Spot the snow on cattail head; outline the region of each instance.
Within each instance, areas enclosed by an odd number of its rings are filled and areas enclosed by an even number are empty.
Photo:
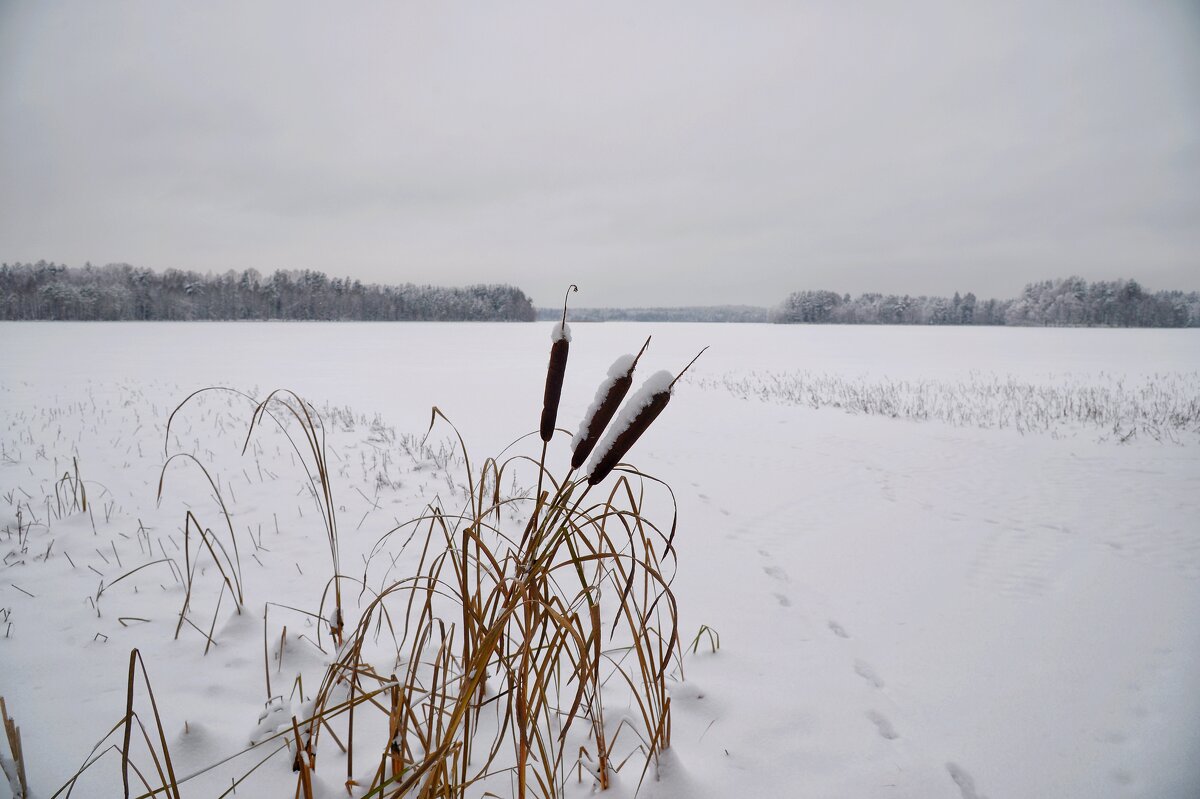
[[[552,333],[552,345],[545,387],[543,407],[540,423],[540,437],[545,442],[549,442],[553,436],[569,350],[570,332],[566,323],[567,299],[572,291],[578,291],[577,285],[571,284],[564,299],[563,317],[561,323],[557,325]]]
[[[602,433],[612,419],[632,384],[632,376],[637,363],[649,344],[649,337],[637,355],[627,354],[618,357],[609,368],[606,378],[601,383],[596,392],[593,402],[584,415],[577,432],[572,440],[572,452],[571,469],[576,469],[583,465],[595,447]]]
[[[651,375],[636,393],[626,403],[617,419],[593,453],[587,469],[588,483],[593,486],[603,481],[669,403],[674,385],[700,356],[704,350],[699,354],[676,376],[664,370]]]
[[[663,370],[650,376],[622,408],[620,415],[593,453],[587,472],[589,485],[597,484],[605,478],[666,406],[671,397],[673,376],[669,371]]]

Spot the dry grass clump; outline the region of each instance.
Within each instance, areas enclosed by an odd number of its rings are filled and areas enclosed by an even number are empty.
[[[454,433],[465,475],[466,499],[456,511],[431,503],[423,514],[380,535],[366,561],[361,579],[343,573],[339,558],[339,535],[320,415],[291,392],[275,392],[254,406],[246,442],[264,419],[276,419],[304,463],[311,491],[321,509],[331,555],[331,573],[315,612],[303,611],[333,637],[332,658],[312,696],[293,685],[302,703],[291,720],[210,769],[258,751],[263,757],[231,784],[231,790],[270,758],[287,749],[297,781],[294,794],[312,799],[318,765],[344,756],[346,790],[365,797],[562,796],[569,778],[587,778],[602,791],[631,763],[639,785],[672,743],[670,681],[681,671],[678,608],[671,586],[676,564],[674,495],[665,483],[619,463],[668,403],[677,376],[651,380],[617,413],[631,380],[634,362],[604,394],[574,443],[570,470],[560,477],[547,464],[568,358],[565,314],[552,347],[540,424],[541,458],[513,455],[485,459],[476,469],[458,430],[434,407],[429,430],[444,422]],[[149,681],[143,680],[159,736],[151,736],[134,712],[136,649],[130,659],[126,715],[109,734],[124,731],[124,744],[92,755],[59,793],[69,794],[78,777],[110,749],[120,755],[126,796],[177,796],[194,775],[175,775]],[[215,563],[221,579],[218,598],[230,593],[240,613],[244,600],[236,535],[216,536],[188,512],[185,540],[185,598],[179,626],[189,615],[196,565],[202,556]],[[415,570],[370,588],[373,563],[396,542],[415,535],[420,548]],[[265,609],[263,652],[269,713],[286,707],[282,696],[273,696]],[[504,485],[536,468],[537,491],[504,493]],[[343,612],[346,585],[357,585],[360,610],[352,619]],[[135,730],[146,747],[139,768],[129,742]],[[669,522],[656,523],[651,509],[670,503]],[[129,770],[138,777],[145,791],[130,790]]]
[[[182,452],[168,455],[160,473],[157,498],[161,501],[168,471],[174,461],[190,462],[199,468],[219,506],[227,533],[226,542],[202,525],[190,509],[185,515],[184,534],[185,570],[185,596],[175,634],[177,639],[184,622],[189,623],[205,636],[210,647],[221,602],[227,589],[235,604],[236,613],[241,614],[244,603],[244,582],[238,538],[219,485],[201,461],[192,453]],[[243,455],[249,450],[255,432],[269,419],[282,432],[304,470],[309,492],[318,509],[329,549],[332,568],[333,608],[330,617],[330,632],[339,647],[343,641],[342,583],[336,510],[326,452],[325,427],[317,410],[293,392],[286,390],[275,390],[261,401],[255,402],[242,448]],[[206,550],[222,579],[209,633],[204,633],[188,618],[198,566]],[[168,417],[165,438],[169,442],[172,420],[193,398],[211,391],[228,392],[253,401],[249,396],[231,389],[211,387],[192,392]],[[193,530],[197,539],[194,556],[191,540]],[[322,616],[327,596],[323,594],[321,604]]]
[[[55,496],[59,518],[71,513],[88,511],[86,487],[80,474],[78,458],[73,458],[73,471],[65,472],[55,485]]]

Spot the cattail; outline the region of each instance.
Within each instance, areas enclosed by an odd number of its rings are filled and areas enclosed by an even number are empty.
[[[540,423],[540,437],[545,442],[549,442],[554,434],[561,393],[569,351],[570,338],[570,330],[566,323],[567,299],[571,291],[578,291],[577,285],[571,284],[564,299],[563,321],[552,330],[552,345],[545,387],[543,407]]]
[[[593,486],[603,481],[669,403],[674,385],[707,348],[706,346],[676,377],[664,370],[651,375],[638,391],[623,407],[620,415],[601,443],[597,446],[587,470],[589,485]]]
[[[592,404],[586,412],[572,441],[573,453],[570,468],[577,469],[583,465],[593,450],[604,430],[612,419],[632,384],[632,376],[638,361],[650,342],[649,336],[636,356],[629,354],[620,356],[609,368],[606,379],[599,386]]]

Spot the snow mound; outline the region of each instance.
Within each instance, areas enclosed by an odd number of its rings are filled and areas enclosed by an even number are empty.
[[[564,322],[560,322],[555,325],[551,332],[551,341],[556,342],[563,340],[570,342],[572,339],[569,325]]]

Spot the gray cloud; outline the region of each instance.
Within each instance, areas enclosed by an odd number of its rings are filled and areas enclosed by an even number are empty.
[[[1134,276],[1155,287],[1200,288],[1200,14],[1193,3],[567,4],[376,4],[355,9],[313,3],[9,2],[0,7],[0,256],[8,260],[125,261],[161,268],[312,268],[379,281],[515,282],[549,305],[569,280],[581,283],[580,305],[773,303],[795,288],[1011,295],[1027,280],[1078,273],[1090,278]]]

